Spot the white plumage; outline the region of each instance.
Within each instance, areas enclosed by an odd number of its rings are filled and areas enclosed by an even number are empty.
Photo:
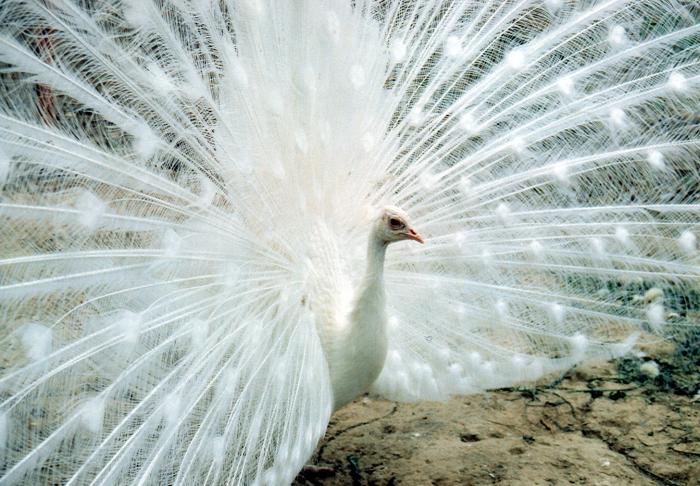
[[[700,103],[699,13],[695,5],[669,0],[344,1],[188,0],[5,0],[0,7],[0,416],[0,484],[285,484],[291,482],[322,436],[332,411],[368,389],[397,400],[437,399],[530,380],[585,360],[627,353],[644,331],[669,336],[698,308],[700,208],[698,107]],[[409,238],[412,226],[425,237],[426,245],[387,242]]]

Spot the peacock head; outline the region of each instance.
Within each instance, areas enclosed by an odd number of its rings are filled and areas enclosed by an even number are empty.
[[[387,206],[382,211],[375,228],[377,236],[381,241],[388,244],[393,242],[410,239],[420,243],[424,243],[422,236],[414,229],[410,223],[408,216],[405,212],[398,208],[393,206]]]

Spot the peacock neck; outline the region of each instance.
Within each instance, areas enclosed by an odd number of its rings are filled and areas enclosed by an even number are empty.
[[[365,272],[364,283],[364,288],[381,286],[383,282],[383,274],[385,258],[388,242],[382,240],[371,234],[368,244],[367,259],[367,264]]]
[[[357,298],[352,320],[353,324],[351,334],[369,339],[385,335],[385,296],[383,279],[385,255],[388,243],[372,236],[371,234],[368,245],[366,270]],[[366,315],[361,317],[361,314],[372,314],[372,319]]]
[[[388,347],[386,331],[385,296],[383,284],[383,270],[387,244],[370,236],[367,255],[367,267],[350,318],[350,326],[334,340],[330,359],[329,359],[334,398],[334,409],[336,410],[367,390],[379,375],[383,367]]]

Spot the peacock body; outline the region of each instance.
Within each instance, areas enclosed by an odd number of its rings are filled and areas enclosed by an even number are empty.
[[[692,3],[670,0],[343,1],[189,0],[2,0],[0,8],[0,484],[289,484],[314,450],[333,411],[368,389],[394,400],[438,399],[528,381],[586,360],[622,355],[640,341],[690,326],[699,304],[700,161],[700,11]],[[426,244],[390,241],[421,238]]]

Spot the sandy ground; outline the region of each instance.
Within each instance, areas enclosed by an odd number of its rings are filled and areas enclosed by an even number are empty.
[[[302,472],[295,485],[338,485],[569,485],[700,485],[700,401],[691,387],[697,387],[697,367],[691,374],[683,392],[669,385],[663,375],[666,367],[661,359],[662,375],[652,379],[638,373],[640,361],[602,363],[573,370],[560,379],[523,388],[500,390],[481,395],[454,398],[444,403],[401,404],[365,396],[336,413],[312,461],[321,470]]]

